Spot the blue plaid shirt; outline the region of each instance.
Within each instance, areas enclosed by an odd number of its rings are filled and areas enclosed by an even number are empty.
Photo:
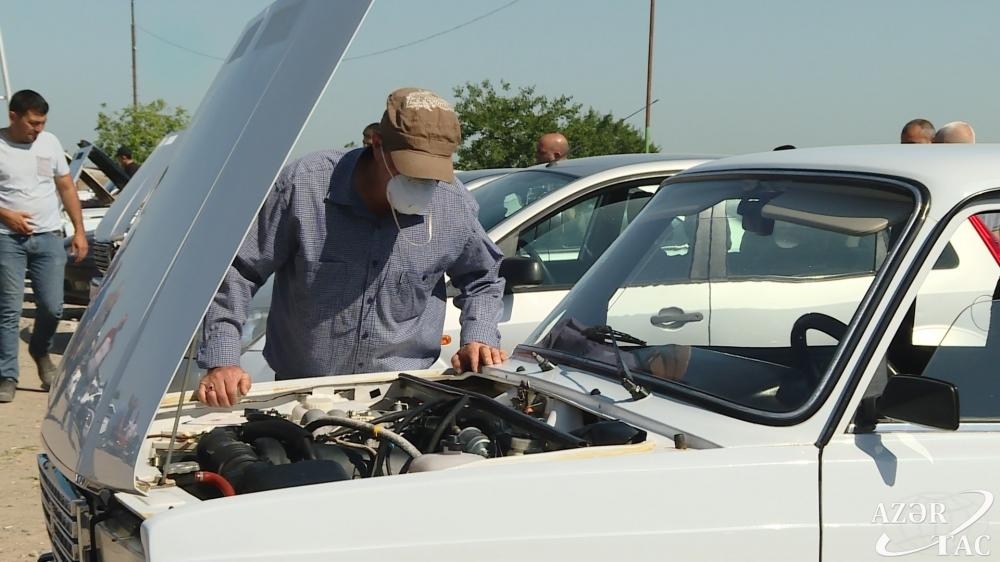
[[[502,254],[478,223],[478,205],[463,185],[438,184],[427,215],[397,215],[401,231],[390,216],[378,217],[370,212],[352,186],[352,175],[363,149],[348,152],[326,151],[312,153],[284,167],[206,314],[198,363],[204,368],[239,364],[242,328],[253,295],[273,273],[275,277],[264,355],[279,379],[424,368],[430,367],[439,356],[446,307],[445,272],[461,294],[453,300],[461,310],[461,343],[476,341],[499,347],[498,323],[502,312],[503,280],[497,276]],[[428,222],[433,234],[428,241]]]

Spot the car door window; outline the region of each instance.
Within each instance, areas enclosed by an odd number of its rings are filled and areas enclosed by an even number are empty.
[[[1000,421],[1000,376],[995,368],[996,358],[1000,356],[1000,301],[995,300],[1000,289],[1000,266],[989,246],[994,243],[991,232],[974,218],[959,224],[942,255],[955,254],[953,268],[940,268],[940,257],[917,293],[917,298],[890,344],[886,357],[889,372],[920,375],[950,382],[957,386],[960,398],[960,421],[965,422]],[[873,383],[872,393],[885,383],[884,379]]]
[[[647,180],[642,182],[610,187],[590,196],[575,201],[518,232],[515,246],[517,255],[530,257],[542,263],[545,275],[544,286],[568,286],[577,282],[587,270],[607,249],[628,225],[652,196],[659,180]]]

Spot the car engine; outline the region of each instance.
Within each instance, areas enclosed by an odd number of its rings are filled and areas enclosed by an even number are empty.
[[[187,492],[202,499],[329,482],[441,470],[497,458],[606,445],[625,445],[646,441],[646,432],[619,421],[605,419],[534,391],[526,384],[515,386],[477,377],[434,381],[401,373],[384,391],[372,390],[372,400],[364,409],[338,409],[337,394],[303,395],[277,408],[246,408],[239,423],[218,424],[185,438],[183,446],[168,454],[164,448],[155,449],[152,463]],[[353,398],[341,403],[356,406],[360,403]]]

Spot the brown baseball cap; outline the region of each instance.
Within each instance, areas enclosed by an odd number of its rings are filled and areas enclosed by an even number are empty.
[[[454,181],[452,157],[461,141],[460,124],[456,113],[449,103],[432,91],[418,88],[403,88],[394,91],[388,96],[386,108],[380,123],[380,132],[384,146],[397,170],[403,175],[421,179],[433,179],[449,183]]]

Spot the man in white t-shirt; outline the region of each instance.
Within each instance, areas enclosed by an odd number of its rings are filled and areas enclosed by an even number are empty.
[[[55,367],[48,353],[62,312],[64,272],[67,256],[63,241],[61,212],[64,207],[75,228],[69,251],[77,261],[83,260],[88,250],[79,199],[59,140],[52,134],[44,131],[49,106],[41,95],[31,90],[22,90],[11,96],[9,104],[9,126],[0,130],[0,403],[13,401],[19,376],[18,365],[19,320],[23,304],[25,275],[30,278],[37,308],[32,335],[29,342],[29,352],[36,363],[43,390],[48,390],[55,375]]]

